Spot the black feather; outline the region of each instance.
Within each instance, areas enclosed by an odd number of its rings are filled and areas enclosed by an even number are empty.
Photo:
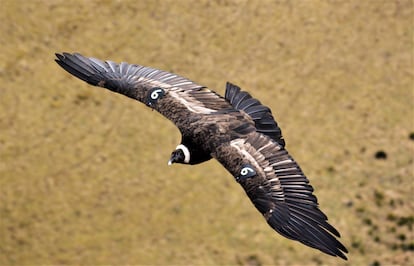
[[[229,101],[234,108],[238,110],[242,110],[248,114],[253,120],[255,124],[257,131],[266,135],[275,141],[284,148],[285,142],[282,136],[281,130],[278,126],[277,122],[275,121],[269,108],[263,105],[256,99],[251,97],[249,93],[241,91],[239,87],[231,83],[227,82],[226,87],[225,99]]]

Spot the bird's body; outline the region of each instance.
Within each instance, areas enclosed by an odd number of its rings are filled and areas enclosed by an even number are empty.
[[[124,63],[117,63],[84,57],[79,54],[62,53],[64,55],[57,54],[57,63],[67,71],[90,84],[103,87],[142,102],[171,120],[180,130],[182,137],[181,143],[172,154],[169,164],[174,163],[197,164],[215,158],[233,175],[271,227],[284,236],[320,250],[330,255],[346,259],[347,250],[334,236],[340,237],[338,231],[328,223],[326,215],[320,211],[312,186],[298,165],[288,153],[279,127],[273,118],[270,109],[233,84],[227,83],[225,98],[211,90],[180,76],[152,68]]]

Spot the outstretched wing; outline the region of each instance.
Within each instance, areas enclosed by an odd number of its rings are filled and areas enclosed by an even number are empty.
[[[298,165],[283,147],[266,136],[257,132],[253,132],[244,138],[238,138],[218,148],[214,157],[228,169],[244,189],[255,206],[263,215],[269,225],[279,233],[287,238],[299,241],[304,244],[333,256],[338,256],[346,260],[347,249],[335,238],[340,236],[337,230],[327,222],[327,216],[319,209],[317,199],[313,194],[313,189],[308,180]]]
[[[225,99],[214,92],[183,77],[167,72],[148,67],[123,62],[118,64],[111,61],[102,61],[98,59],[85,57],[77,53],[72,54],[66,53],[61,54],[56,54],[57,58],[55,61],[64,69],[71,74],[92,85],[106,88],[110,90],[140,101],[155,109],[174,122],[179,124],[183,117],[190,115],[205,114],[210,114],[219,111],[234,109]]]
[[[285,146],[285,141],[282,135],[281,130],[277,123],[274,119],[271,112],[270,108],[266,106],[262,105],[260,101],[254,98],[247,92],[243,91],[237,86],[229,82],[227,82],[226,86],[225,99],[229,101],[235,109],[244,111],[246,113],[252,118],[255,123],[255,126],[258,132],[262,133],[268,136],[277,142],[283,147]]]

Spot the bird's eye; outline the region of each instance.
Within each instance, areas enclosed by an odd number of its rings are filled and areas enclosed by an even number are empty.
[[[240,180],[252,177],[256,175],[256,171],[254,169],[252,165],[248,164],[242,166],[239,176],[237,177],[236,178],[237,181],[241,181]]]
[[[147,100],[147,102],[146,102],[148,106],[152,106],[161,98],[165,95],[165,91],[162,88],[156,87],[149,90]]]

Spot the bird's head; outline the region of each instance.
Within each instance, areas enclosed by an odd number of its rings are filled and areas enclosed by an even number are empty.
[[[170,165],[174,163],[189,164],[190,160],[190,152],[188,148],[185,145],[181,144],[177,146],[175,151],[172,152],[170,159],[168,162],[168,165]]]

